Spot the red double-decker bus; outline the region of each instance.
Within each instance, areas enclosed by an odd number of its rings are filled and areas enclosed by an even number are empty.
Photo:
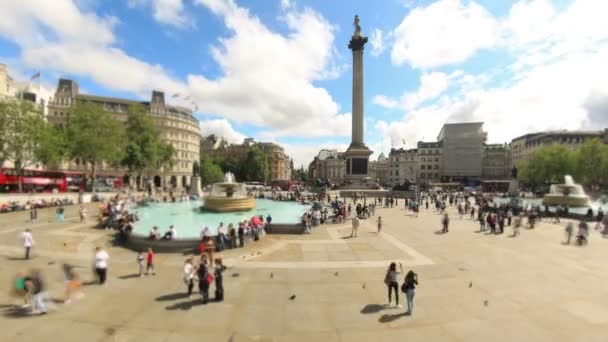
[[[86,178],[84,173],[63,171],[31,170],[28,169],[24,170],[23,175],[18,175],[17,170],[10,168],[0,168],[0,192],[7,193],[14,193],[19,192],[19,181],[21,181],[23,192],[56,192],[79,191],[84,190],[86,185]]]

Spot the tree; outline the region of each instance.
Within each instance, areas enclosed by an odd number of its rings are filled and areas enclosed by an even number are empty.
[[[580,181],[591,185],[604,184],[608,179],[608,169],[605,168],[608,166],[608,145],[604,144],[598,139],[593,139],[585,142],[576,152],[576,160],[578,175],[581,178]]]
[[[266,155],[258,146],[254,146],[248,151],[243,168],[243,176],[246,181],[266,181],[269,173],[268,168],[268,164]]]
[[[529,161],[523,163],[518,166],[519,172],[518,177],[521,182],[531,185],[534,188],[539,185],[547,183],[559,183],[563,182],[563,177],[567,174],[576,175],[576,153],[566,145],[551,145],[537,150],[533,153]]]
[[[101,107],[93,103],[79,102],[69,110],[67,119],[66,128],[68,155],[72,158],[78,158],[91,165],[92,192],[95,192],[95,183],[97,167],[98,163],[105,162],[114,165],[118,164],[121,160],[124,154],[125,136],[124,126]]]
[[[130,106],[128,110],[128,117],[125,128],[127,141],[124,158],[121,163],[132,173],[143,174],[149,179],[150,172],[158,170],[172,167],[174,163],[175,150],[173,146],[162,141],[160,130],[156,125],[151,117],[146,113],[146,109],[142,106]]]
[[[223,181],[224,174],[222,171],[221,167],[212,160],[207,158],[203,158],[200,162],[200,170],[202,179],[205,184],[209,184]]]
[[[51,168],[55,168],[57,163],[63,160],[67,156],[68,150],[68,146],[64,129],[55,126],[51,124],[46,124],[40,132],[38,148],[36,150],[36,155],[38,160],[48,167],[51,165],[55,165]]]
[[[32,166],[41,161],[45,161],[57,160],[61,154],[61,140],[60,135],[54,136],[60,132],[52,129],[44,119],[40,111],[30,101],[12,101],[0,103],[0,162],[8,161],[12,162],[16,171],[19,176],[23,176],[25,168]],[[19,191],[22,191],[21,177],[19,177]]]

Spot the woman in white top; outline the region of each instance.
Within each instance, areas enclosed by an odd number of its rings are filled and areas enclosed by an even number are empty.
[[[396,302],[396,307],[401,307],[399,304],[399,286],[398,279],[399,275],[403,272],[403,268],[401,262],[399,265],[399,271],[397,271],[396,263],[392,262],[389,267],[385,276],[384,281],[388,288],[388,306],[392,305],[391,304],[392,298],[392,293],[394,289]]]
[[[192,257],[190,257],[185,261],[184,268],[184,282],[187,286],[189,299],[193,298],[192,297],[192,293],[194,284],[195,269],[192,263]]]
[[[100,286],[105,283],[107,276],[107,272],[108,262],[109,256],[107,252],[100,247],[96,247],[96,251],[94,261],[95,271],[97,275]]]

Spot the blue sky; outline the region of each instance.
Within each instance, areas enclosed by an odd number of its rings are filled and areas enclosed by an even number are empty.
[[[606,2],[590,0],[475,1],[463,0],[420,1],[410,0],[263,1],[197,0],[65,0],[45,1],[28,0],[0,2],[0,62],[8,65],[11,76],[24,79],[40,70],[43,84],[54,88],[59,77],[76,79],[84,92],[147,100],[152,89],[164,90],[171,102],[194,107],[190,102],[169,98],[175,92],[194,99],[203,134],[218,133],[235,142],[246,136],[282,143],[298,164],[309,162],[320,148],[345,149],[350,140],[351,82],[351,52],[347,49],[354,14],[360,15],[363,34],[370,37],[365,52],[365,94],[366,142],[377,154],[393,147],[413,147],[418,140],[434,140],[443,123],[457,121],[483,121],[491,142],[502,143],[527,132],[548,129],[601,129],[608,126],[608,70],[604,65],[608,55],[608,31],[601,14],[608,11]]]

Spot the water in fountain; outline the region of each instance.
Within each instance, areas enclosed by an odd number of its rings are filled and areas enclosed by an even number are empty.
[[[235,183],[235,179],[234,174],[230,172],[226,172],[224,176],[224,183]]]

